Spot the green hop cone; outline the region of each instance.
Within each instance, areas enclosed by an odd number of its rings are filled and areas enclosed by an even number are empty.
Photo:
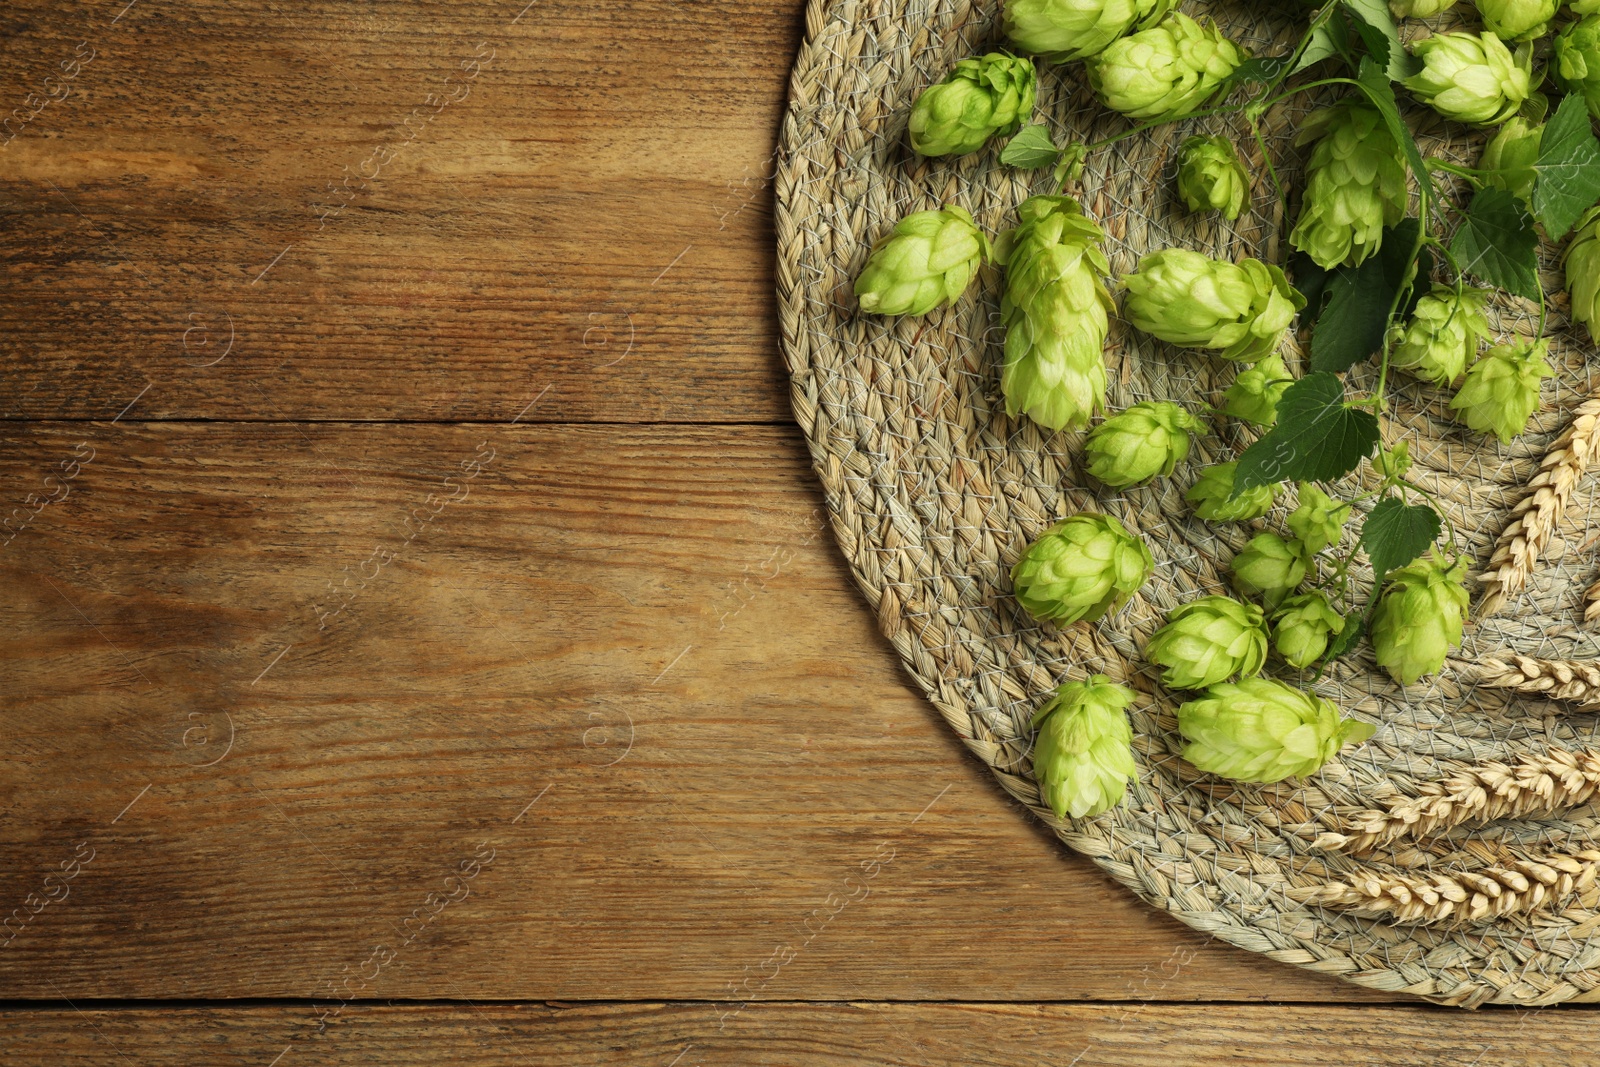
[[[1487,172],[1485,184],[1506,190],[1526,202],[1530,200],[1537,173],[1535,169],[1542,141],[1543,125],[1535,125],[1520,117],[1511,117],[1486,143],[1478,164],[1478,169]]]
[[[1319,592],[1310,592],[1286,598],[1273,617],[1272,642],[1274,651],[1289,665],[1298,669],[1305,669],[1323,657],[1334,638],[1342,633],[1346,621],[1331,605],[1325,595]]]
[[[1233,490],[1237,460],[1207,467],[1195,484],[1185,495],[1185,500],[1194,505],[1198,518],[1215,521],[1245,521],[1265,515],[1271,508],[1281,487],[1277,484],[1254,487],[1234,497]]]
[[[1250,176],[1239,158],[1232,142],[1226,137],[1209,137],[1196,135],[1187,139],[1178,150],[1177,191],[1191,212],[1217,210],[1228,220],[1236,220],[1250,198]]]
[[[1119,39],[1088,60],[1088,76],[1092,87],[1109,108],[1138,120],[1164,120],[1182,118],[1200,108],[1244,60],[1246,55],[1213,26],[1205,26],[1174,10],[1150,27]]]
[[[1433,18],[1454,6],[1457,0],[1389,0],[1390,10],[1396,18]]]
[[[1372,616],[1370,639],[1379,665],[1401,684],[1410,685],[1426,674],[1437,672],[1443,665],[1450,648],[1461,644],[1464,615],[1470,597],[1463,584],[1467,564],[1464,556],[1448,568],[1432,553],[1393,572]]]
[[[854,288],[862,312],[891,315],[922,315],[938,307],[954,303],[966,289],[982,263],[991,258],[991,244],[965,209],[953,205],[940,210],[921,211],[907,216],[874,246]]]
[[[1495,34],[1487,31],[1481,34],[1447,33],[1427,37],[1413,45],[1413,55],[1423,62],[1422,69],[1402,82],[1407,89],[1446,118],[1477,126],[1494,126],[1512,117],[1531,92],[1531,49],[1523,46],[1514,56]]]
[[[1406,207],[1406,165],[1399,144],[1375,107],[1363,102],[1348,101],[1315,113],[1297,137],[1297,143],[1317,142],[1309,160],[1300,216],[1290,236],[1291,245],[1328,271],[1342,265],[1360,265],[1380,248],[1384,228],[1398,224]]]
[[[1137,271],[1124,277],[1127,294],[1123,307],[1129,322],[1141,331],[1173,344],[1216,351],[1222,358],[1253,363],[1272,353],[1295,314],[1305,305],[1305,298],[1289,284],[1281,269],[1247,258],[1234,265],[1183,248],[1167,248],[1141,257]]]
[[[1262,427],[1270,427],[1276,423],[1278,402],[1291,383],[1291,378],[1281,358],[1275,354],[1252,366],[1241,369],[1225,393],[1223,410],[1228,416],[1240,419]]]
[[[1223,596],[1205,596],[1178,608],[1169,615],[1167,623],[1152,636],[1145,649],[1147,661],[1163,668],[1162,681],[1169,688],[1198,690],[1236,675],[1250,676],[1259,673],[1266,659],[1269,637],[1261,608]]]
[[[1436,385],[1445,386],[1459,378],[1476,356],[1479,342],[1490,333],[1485,310],[1490,293],[1483,289],[1464,288],[1458,300],[1454,287],[1438,285],[1420,299],[1408,325],[1392,327],[1390,364]]]
[[[1164,13],[1169,0],[1007,0],[1004,6],[1003,28],[1006,35],[1022,51],[1038,55],[1051,62],[1062,63],[1093,56],[1140,24]]]
[[[1132,731],[1124,711],[1134,698],[1134,692],[1102,675],[1094,675],[1083,681],[1067,682],[1033,717],[1037,734],[1032,763],[1042,800],[1060,817],[1082,818],[1099,814],[1119,804],[1136,769],[1132,749]]]
[[[1153,568],[1153,559],[1145,543],[1113,517],[1083,512],[1055,525],[1030,544],[1012,570],[1013,593],[1020,604],[1034,617],[1064,625],[1084,620],[1095,620],[1125,603],[1147,580]]]
[[[967,154],[981,149],[992,136],[1014,134],[1033,112],[1036,94],[1036,72],[1032,61],[999,52],[960,61],[946,79],[926,89],[914,103],[908,124],[912,148],[920,155],[932,157]]]
[[[1268,609],[1273,609],[1303,582],[1308,573],[1309,557],[1304,544],[1298,540],[1288,541],[1270,531],[1255,535],[1234,558],[1231,565],[1234,588],[1243,595],[1259,597]]]
[[[1351,505],[1338,501],[1313,483],[1301,481],[1298,485],[1299,505],[1289,516],[1287,523],[1297,539],[1303,543],[1307,552],[1314,554],[1339,543],[1352,510]]]
[[[1600,13],[1600,0],[1571,0],[1567,5],[1570,13],[1581,16]]]
[[[1475,0],[1485,28],[1505,41],[1527,41],[1544,35],[1550,22],[1560,9],[1563,0]]]
[[[1579,21],[1569,26],[1556,36],[1552,44],[1548,65],[1555,81],[1563,90],[1580,95],[1584,100],[1592,117],[1600,117],[1600,15],[1588,14]]]
[[[1495,434],[1502,443],[1507,443],[1526,429],[1527,422],[1540,405],[1540,381],[1556,373],[1545,357],[1549,340],[1541,339],[1536,342],[1520,340],[1492,348],[1467,371],[1465,379],[1449,406],[1461,421],[1473,430]]]
[[[1178,404],[1162,401],[1146,401],[1134,405],[1103,422],[1089,433],[1085,448],[1086,470],[1109,488],[1122,488],[1138,484],[1158,476],[1169,476],[1189,451],[1191,434],[1203,426],[1200,420]]]
[[[1019,226],[1002,239],[1006,276],[1000,314],[1007,330],[1001,384],[1009,416],[1022,412],[1049,430],[1082,429],[1096,412],[1104,410],[1107,380],[1103,348],[1114,303],[1102,279],[1110,267],[1098,245],[1104,235],[1071,196],[1032,196],[1018,207]]]
[[[1574,321],[1584,324],[1592,340],[1596,338],[1597,328],[1600,324],[1600,206],[1591,209],[1581,218],[1563,258],[1566,286],[1570,296],[1571,316]]]
[[[1330,701],[1273,679],[1251,678],[1235,684],[1212,685],[1206,697],[1184,703],[1178,710],[1178,726],[1188,743],[1182,756],[1199,770],[1238,781],[1272,783],[1291,777],[1310,777],[1347,743],[1367,740],[1376,730],[1371,724],[1340,717],[1338,708]]]
[[[1377,455],[1373,462],[1379,473],[1387,479],[1399,480],[1405,476],[1412,466],[1407,442],[1402,440],[1389,449],[1380,447]]]

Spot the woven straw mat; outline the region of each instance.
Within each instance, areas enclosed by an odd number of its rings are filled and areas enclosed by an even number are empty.
[[[1124,885],[1192,927],[1262,955],[1369,986],[1464,1006],[1600,999],[1600,913],[1578,904],[1466,926],[1407,925],[1294,902],[1289,890],[1365,872],[1423,874],[1489,846],[1569,853],[1593,845],[1597,824],[1593,808],[1568,809],[1559,818],[1508,820],[1355,856],[1319,851],[1311,841],[1338,818],[1468,765],[1556,749],[1600,748],[1597,718],[1537,698],[1472,687],[1460,665],[1494,652],[1577,659],[1600,657],[1594,634],[1583,630],[1581,592],[1595,577],[1588,478],[1580,486],[1528,586],[1494,617],[1469,623],[1464,649],[1443,673],[1404,690],[1375,668],[1367,650],[1345,658],[1319,680],[1287,674],[1379,729],[1311,779],[1263,787],[1214,780],[1182,762],[1174,712],[1179,697],[1158,687],[1139,650],[1171,609],[1202,594],[1227,592],[1227,562],[1259,528],[1282,529],[1292,490],[1264,521],[1210,524],[1194,519],[1181,496],[1204,466],[1235,457],[1249,441],[1233,424],[1213,426],[1171,478],[1118,494],[1090,484],[1076,466],[1082,434],[1051,434],[1002,410],[998,271],[988,267],[957,306],[918,319],[860,315],[850,290],[874,240],[911,211],[960,203],[993,235],[1014,224],[1014,207],[1031,193],[1053,192],[1049,174],[1001,167],[996,146],[957,160],[921,161],[905,144],[906,117],[915,95],[966,56],[1003,46],[994,7],[955,0],[813,0],[792,83],[776,183],[780,321],[796,416],[808,439],[841,547],[882,628],[929,699],[1011,794]],[[1222,118],[1167,125],[1093,154],[1078,194],[1106,231],[1113,272],[1128,273],[1142,253],[1168,245],[1282,263],[1287,220],[1247,131]],[[1384,428],[1385,442],[1410,441],[1414,480],[1436,492],[1480,568],[1544,453],[1597,382],[1557,294],[1551,314],[1553,378],[1528,433],[1503,447],[1448,420],[1448,394],[1401,377]],[[1095,818],[1061,821],[1041,806],[1031,773],[1029,716],[1060,682],[1100,671],[1138,691],[1131,713],[1139,772],[1123,805]],[[1056,520],[1085,509],[1111,513],[1146,540],[1157,561],[1153,578],[1123,611],[1098,623],[1059,628],[1031,620],[1009,596],[1009,570],[1027,544]],[[1114,320],[1107,350],[1111,411],[1148,398],[1217,405],[1234,372],[1220,361],[1160,344]],[[1173,194],[1175,147],[1194,131],[1230,133],[1256,174],[1254,209],[1231,227],[1213,213],[1188,216]],[[1058,143],[1093,141],[1128,126],[1093,100],[1079,66],[1042,67],[1038,121],[1049,121]],[[1287,15],[1244,4],[1209,9],[1189,3],[1257,55],[1282,53],[1300,32]],[[1292,145],[1292,131],[1316,101],[1268,115],[1267,138],[1288,188],[1300,188],[1305,151]],[[1424,152],[1473,163],[1482,141],[1412,109]],[[1532,305],[1502,297],[1490,320],[1502,337],[1535,329]],[[1546,291],[1560,289],[1555,249],[1543,249]],[[1347,497],[1373,485],[1367,469],[1344,484]],[[1285,358],[1296,368],[1301,348],[1289,338]]]

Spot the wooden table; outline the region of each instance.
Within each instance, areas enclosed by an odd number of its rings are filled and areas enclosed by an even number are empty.
[[[303,3],[22,0],[4,7],[1,149],[3,503],[0,800],[0,1061],[9,1064],[1012,1064],[1596,1062],[1586,1011],[1456,1013],[1380,995],[1225,947],[1150,910],[1029,821],[908,684],[827,534],[803,442],[791,422],[774,326],[770,178],[788,68],[803,30],[801,3],[715,0]]]

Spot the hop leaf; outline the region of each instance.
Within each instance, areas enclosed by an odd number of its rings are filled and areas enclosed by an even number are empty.
[[[1067,196],[1033,196],[1018,206],[1020,225],[1005,238],[1006,285],[1000,312],[1006,327],[1005,360],[1000,380],[1009,416],[1022,412],[1049,430],[1080,429],[1105,406],[1106,370],[1102,352],[1114,304],[1102,278],[1109,266],[1099,247],[1103,231],[1086,217],[1077,201]]]
[[[861,308],[864,312],[891,315],[922,315],[938,307],[954,303],[966,289],[981,264],[991,256],[991,245],[965,209],[952,205],[942,210],[917,212],[902,219],[889,234],[875,245],[854,287]]]
[[[1147,644],[1145,654],[1150,663],[1163,667],[1162,683],[1175,689],[1200,689],[1236,675],[1252,676],[1260,671],[1267,655],[1268,635],[1261,608],[1221,596],[1205,596],[1175,610]]]
[[[1371,724],[1340,718],[1338,708],[1329,701],[1275,680],[1256,678],[1211,687],[1206,698],[1189,701],[1178,708],[1179,730],[1188,741],[1183,757],[1200,770],[1240,781],[1267,783],[1314,774],[1348,742],[1366,740],[1375,730]]]
[[[1136,769],[1131,746],[1132,731],[1124,713],[1135,694],[1101,674],[1082,681],[1067,682],[1036,714],[1032,723],[1038,731],[1033,757],[1034,774],[1039,786],[1041,798],[1060,817],[1082,818],[1099,814],[1119,804]]]
[[[911,145],[918,154],[933,157],[977,152],[993,135],[1015,133],[1033,112],[1036,94],[1036,72],[1032,61],[997,52],[960,61],[943,81],[926,89],[915,101],[908,123]]]
[[[1020,604],[1036,618],[1065,625],[1083,620],[1094,620],[1125,603],[1147,580],[1153,568],[1153,559],[1145,543],[1113,517],[1084,512],[1062,521],[1032,542],[1012,570],[1013,593]]]
[[[1596,339],[1596,324],[1600,322],[1600,206],[1589,210],[1581,219],[1563,260],[1566,284],[1571,300],[1571,317],[1585,326],[1592,340]]]

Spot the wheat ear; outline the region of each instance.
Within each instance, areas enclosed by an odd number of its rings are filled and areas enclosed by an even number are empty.
[[[1579,479],[1600,456],[1600,397],[1591,397],[1576,408],[1571,424],[1552,446],[1528,486],[1529,491],[1512,510],[1512,519],[1500,536],[1485,571],[1478,577],[1486,593],[1477,615],[1485,618],[1500,609],[1508,598],[1521,590],[1547,545]]]
[[[1503,866],[1491,866],[1472,871],[1454,871],[1413,876],[1379,872],[1360,872],[1346,880],[1290,889],[1289,896],[1300,902],[1387,916],[1398,922],[1425,924],[1461,924],[1550,910],[1577,891],[1588,904],[1593,902],[1600,851],[1587,850],[1575,854],[1516,859]]]
[[[1458,663],[1458,674],[1482,687],[1508,689],[1576,703],[1581,708],[1600,708],[1600,661],[1546,660],[1512,654],[1508,659],[1486,657],[1472,663]]]
[[[1524,756],[1510,764],[1495,761],[1467,767],[1440,781],[1422,784],[1417,795],[1384,800],[1384,810],[1369,809],[1341,818],[1342,832],[1321,833],[1314,841],[1316,848],[1358,852],[1407,836],[1427,837],[1463,824],[1504,818],[1546,814],[1588,802],[1600,791],[1600,754],[1586,750],[1553,749],[1539,756]]]

